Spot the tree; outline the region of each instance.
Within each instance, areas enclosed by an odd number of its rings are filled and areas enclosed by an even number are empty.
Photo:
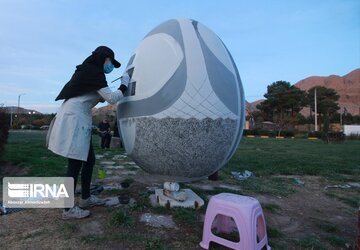
[[[9,132],[9,118],[7,114],[6,113],[6,108],[2,106],[4,105],[2,104],[0,104],[0,159],[4,150],[5,144],[7,141],[8,136]]]
[[[320,129],[324,132],[328,132],[330,116],[336,113],[340,108],[337,102],[339,98],[339,96],[334,89],[323,87],[325,86],[316,86],[308,90],[307,98],[311,109],[314,113],[315,109],[315,103],[314,99],[315,95],[315,90],[316,88],[317,98],[317,109],[319,120],[319,125]],[[321,125],[323,124],[324,126]]]
[[[278,81],[273,83],[267,87],[267,93],[263,96],[267,99],[260,104],[256,107],[265,114],[264,116],[269,120],[277,124],[279,136],[282,130],[291,124],[294,124],[297,120],[297,114],[306,104],[306,93],[288,82],[284,81]]]

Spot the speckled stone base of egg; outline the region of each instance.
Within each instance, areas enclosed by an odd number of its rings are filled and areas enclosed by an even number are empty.
[[[153,174],[169,175],[171,179],[176,180],[176,177],[187,177],[193,179],[204,177],[209,175],[221,168],[224,161],[229,156],[234,138],[237,122],[236,120],[219,118],[214,120],[207,118],[201,120],[193,118],[188,119],[178,118],[168,118],[158,119],[151,117],[136,118],[136,135],[134,147],[131,156],[135,162],[139,165],[146,171]]]

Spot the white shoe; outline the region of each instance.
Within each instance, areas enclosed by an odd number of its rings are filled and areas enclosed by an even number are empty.
[[[101,199],[95,196],[96,195],[92,195],[87,199],[81,199],[79,203],[79,207],[81,208],[85,208],[99,205],[103,205],[105,204],[105,200],[103,199]]]
[[[67,219],[73,219],[71,218],[79,219],[87,217],[90,215],[90,211],[88,210],[84,210],[76,206],[72,208],[71,208],[67,211],[64,210],[62,215],[62,219],[66,220]]]

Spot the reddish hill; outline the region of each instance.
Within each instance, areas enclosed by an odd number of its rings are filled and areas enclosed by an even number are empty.
[[[326,77],[316,76],[312,76],[299,81],[294,85],[299,88],[306,91],[313,87],[318,85],[323,86],[334,89],[340,96],[339,101],[339,105],[343,113],[345,107],[348,113],[355,115],[360,115],[360,68],[359,68],[343,76],[331,75]],[[251,107],[251,111],[258,104],[263,100],[259,100],[248,104],[248,107]],[[309,114],[309,107],[302,110],[303,115],[308,116]]]
[[[307,90],[313,87],[318,85],[323,86],[334,89],[340,96],[339,101],[339,105],[342,111],[346,108],[347,112],[353,115],[360,115],[360,69],[357,69],[344,76],[331,75],[327,77],[312,76],[302,80],[294,85],[303,90]]]
[[[256,106],[262,102],[263,101],[265,100],[263,99],[261,99],[250,103],[246,101],[246,115],[248,115],[248,112],[252,112],[257,110]]]
[[[106,116],[116,116],[116,105],[110,105],[109,103],[109,105],[98,108],[93,108],[92,111],[92,116],[96,116],[101,115],[105,117]]]

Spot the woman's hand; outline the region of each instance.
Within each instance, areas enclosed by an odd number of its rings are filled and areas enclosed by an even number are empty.
[[[121,85],[126,85],[124,86],[128,87],[130,80],[130,78],[128,74],[126,73],[124,73],[121,78]]]
[[[121,84],[119,88],[118,89],[122,91],[122,92],[124,95],[126,91],[127,91],[130,80],[130,78],[128,74],[126,73],[124,73],[121,77]]]

